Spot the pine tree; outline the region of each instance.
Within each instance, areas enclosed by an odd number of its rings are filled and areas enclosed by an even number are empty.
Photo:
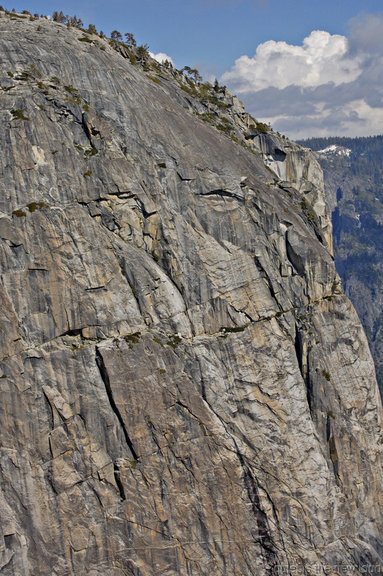
[[[131,47],[135,47],[136,45],[136,41],[132,33],[125,33],[126,43],[127,45]]]
[[[122,36],[120,32],[116,30],[113,30],[111,33],[111,39],[116,41],[117,42],[121,42],[122,40]]]

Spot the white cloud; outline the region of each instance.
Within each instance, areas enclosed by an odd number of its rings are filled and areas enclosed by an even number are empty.
[[[350,23],[352,29],[352,33],[350,39],[351,51],[362,52],[369,54],[378,53],[383,54],[382,34],[383,16],[376,14],[364,14],[361,16],[351,19]]]
[[[282,42],[269,41],[259,45],[253,57],[245,55],[237,59],[233,67],[219,79],[234,92],[240,94],[247,108],[256,118],[271,123],[275,129],[282,131],[295,138],[318,135],[363,135],[383,133],[383,49],[380,32],[383,28],[383,15],[364,15],[352,20],[350,36],[332,35],[325,31],[315,30],[298,46]]]
[[[156,54],[149,52],[150,56],[154,59],[160,63],[164,63],[165,61],[169,61],[173,66],[174,64],[172,58],[166,54],[161,52]]]
[[[290,85],[305,87],[312,87],[331,82],[337,85],[355,80],[362,72],[358,60],[347,57],[348,47],[348,41],[346,37],[338,35],[331,35],[325,31],[315,30],[304,40],[302,46],[297,46],[271,40],[259,45],[253,58],[242,56],[237,60],[231,71],[225,73],[222,78],[223,81],[238,84],[237,91],[244,92],[263,89],[272,86],[282,89]]]
[[[280,114],[272,117],[273,125],[278,128],[281,132],[292,134],[295,139],[306,138],[312,136],[319,136],[340,135],[354,137],[372,135],[383,132],[383,108],[376,109],[370,106],[363,100],[354,100],[341,107],[335,107],[328,109],[324,109],[323,104],[315,105],[312,113],[306,115],[297,113],[293,116],[288,114]]]

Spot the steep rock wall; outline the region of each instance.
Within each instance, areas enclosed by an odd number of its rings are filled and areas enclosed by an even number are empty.
[[[199,119],[182,105],[185,96],[170,75],[159,73],[156,81],[102,42],[79,42],[82,32],[44,21],[32,21],[0,18],[1,188],[0,202],[1,262],[1,502],[0,573],[6,576],[30,574],[51,575],[265,575],[281,573],[334,574],[338,565],[347,566],[350,574],[360,574],[360,564],[381,566],[383,551],[381,485],[381,407],[366,339],[352,306],[339,289],[326,234],[328,222],[320,207],[320,186],[315,187],[318,213],[306,203],[298,182],[282,180],[264,164],[264,152],[246,150]],[[295,173],[300,174],[308,160],[304,152],[298,152]],[[321,174],[312,169],[314,184],[321,181]]]

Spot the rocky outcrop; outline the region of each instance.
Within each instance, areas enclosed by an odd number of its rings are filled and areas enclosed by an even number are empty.
[[[319,152],[315,152],[323,169],[328,213],[332,215],[334,235],[334,252],[336,268],[341,278],[343,289],[354,305],[365,330],[375,365],[376,373],[381,394],[383,394],[383,250],[383,191],[382,187],[383,171],[382,155],[383,149],[383,136],[365,138],[338,138],[310,140],[304,143],[316,150],[324,149]]]
[[[143,71],[100,39],[79,42],[83,32],[46,21],[4,17],[0,18],[1,185],[0,208],[2,280],[0,391],[1,428],[0,469],[1,477],[0,574],[8,575],[212,575],[333,574],[346,565],[349,574],[360,574],[360,565],[381,566],[383,554],[381,485],[381,407],[366,339],[351,304],[340,291],[328,240],[329,230],[317,164],[298,146],[279,141],[279,150],[293,150],[285,173],[281,157],[269,169],[263,158],[269,149],[245,147],[196,116],[192,98],[165,69]],[[229,119],[240,128],[240,106]]]

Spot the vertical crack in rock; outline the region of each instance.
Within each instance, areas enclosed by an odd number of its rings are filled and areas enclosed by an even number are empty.
[[[121,500],[126,500],[126,496],[122,481],[121,482],[120,469],[117,463],[118,462],[114,462],[114,476],[117,487],[119,491]]]
[[[49,415],[48,418],[49,418],[50,430],[53,430],[54,428],[54,410],[52,405],[44,389],[41,391],[43,391],[44,399],[45,397],[47,403]]]
[[[211,411],[220,421],[225,429],[232,439],[235,447],[235,452],[239,460],[243,475],[244,484],[252,509],[256,526],[256,534],[253,535],[254,541],[259,544],[270,569],[269,576],[275,576],[279,573],[278,568],[278,558],[275,544],[269,528],[267,516],[261,507],[257,481],[253,476],[238,446],[234,436],[228,429],[227,424],[205,398],[204,400]],[[277,521],[277,515],[274,504],[268,492],[267,497],[272,504],[272,508]],[[245,435],[240,438],[252,448]],[[283,549],[286,550],[283,542]]]
[[[312,388],[310,379],[309,368],[309,363],[307,355],[307,350],[305,353],[305,348],[302,341],[302,335],[297,325],[295,328],[295,336],[294,345],[297,359],[302,378],[305,384],[307,400],[310,411],[312,414]]]
[[[329,452],[330,459],[332,463],[335,477],[338,485],[341,483],[339,473],[339,460],[336,446],[335,437],[333,433],[331,422],[331,418],[332,418],[331,414],[327,414],[326,431],[326,435],[328,444]]]
[[[268,523],[268,519],[261,507],[257,482],[253,476],[250,469],[246,463],[237,446],[237,453],[243,473],[244,483],[252,509],[257,529],[257,534],[253,536],[256,542],[258,538],[258,542],[264,554],[265,559],[268,563],[270,568],[270,575],[276,575],[278,572],[278,561],[274,544]]]
[[[89,141],[93,153],[97,153],[98,151],[94,144],[93,137],[92,139],[92,135],[95,132],[87,114],[84,111],[82,114],[81,124],[85,134]]]
[[[114,399],[113,394],[111,387],[108,373],[105,365],[104,360],[98,348],[96,348],[96,363],[98,367],[101,377],[103,381],[110,405],[119,422],[123,432],[125,439],[127,445],[134,459],[138,461],[138,456],[133,446],[133,444],[130,438],[123,419],[121,413],[118,408]]]

